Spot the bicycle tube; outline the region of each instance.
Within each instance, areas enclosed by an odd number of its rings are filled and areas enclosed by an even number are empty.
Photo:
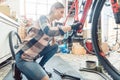
[[[15,59],[15,48],[13,40],[14,37],[16,37],[18,42],[21,44],[22,42],[18,34],[16,33],[18,32],[11,31],[9,34],[9,43],[10,49],[13,59]],[[18,46],[18,43],[17,44]]]
[[[83,11],[82,16],[79,21],[81,21],[79,22],[83,25],[81,25],[79,30],[77,30],[77,32],[81,32],[84,26],[84,24],[86,20],[88,13],[89,10],[92,4],[93,0],[86,0]]]
[[[105,55],[101,50],[99,44],[98,37],[99,39],[98,32],[98,19],[100,15],[100,13],[106,0],[98,0],[97,4],[96,5],[93,17],[92,28],[92,40],[94,49],[96,54],[98,58],[98,59],[104,68],[108,73],[114,80],[120,80],[120,74],[116,68],[112,65],[106,57]]]
[[[85,21],[89,10],[92,4],[92,0],[87,0],[85,4],[84,9],[82,14],[82,18],[80,20],[80,24],[81,22],[83,27],[85,22]]]

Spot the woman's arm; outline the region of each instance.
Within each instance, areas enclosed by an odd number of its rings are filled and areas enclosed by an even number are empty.
[[[62,35],[68,31],[72,30],[71,29],[71,26],[65,26],[53,27],[51,26],[46,16],[41,16],[39,20],[39,24],[41,28],[44,33],[50,36],[54,36],[53,37],[55,36]]]

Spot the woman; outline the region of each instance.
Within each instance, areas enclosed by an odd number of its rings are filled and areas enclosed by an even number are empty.
[[[64,35],[64,33],[73,29],[75,30],[79,29],[80,23],[74,23],[74,24],[70,26],[54,27],[53,28],[52,23],[54,20],[58,20],[62,18],[64,13],[64,5],[59,2],[57,2],[52,5],[51,10],[49,14],[50,15],[44,16],[44,15],[39,18],[34,26],[30,31],[28,35],[25,39],[23,43],[19,49],[16,55],[16,64],[19,69],[28,79],[29,80],[49,80],[48,74],[44,68],[45,63],[56,53],[58,48],[57,44],[50,45],[50,41],[54,38],[53,37],[60,35]],[[39,63],[35,62],[36,58],[43,56],[40,62]]]

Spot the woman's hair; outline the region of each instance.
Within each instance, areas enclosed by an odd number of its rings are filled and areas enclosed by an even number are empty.
[[[53,11],[54,9],[65,8],[63,4],[59,2],[54,3],[51,7],[50,12],[49,14],[53,13]]]

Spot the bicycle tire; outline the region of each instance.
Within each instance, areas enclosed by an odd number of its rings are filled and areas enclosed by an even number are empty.
[[[9,43],[10,49],[12,56],[12,57],[15,61],[15,51],[19,46],[22,42],[17,32],[13,31],[12,30],[9,34]],[[16,38],[16,41],[13,41],[13,37],[14,38]],[[17,42],[16,44],[14,43]],[[14,39],[14,40],[15,40],[15,39]]]
[[[98,0],[97,4],[96,5],[93,17],[92,26],[92,41],[94,49],[99,61],[102,65],[104,68],[108,73],[114,80],[120,80],[120,73],[119,72],[109,61],[101,50],[98,41],[99,43],[98,38],[99,38],[98,34],[98,30],[97,32],[98,28],[98,21],[100,14],[101,11],[106,0]]]

